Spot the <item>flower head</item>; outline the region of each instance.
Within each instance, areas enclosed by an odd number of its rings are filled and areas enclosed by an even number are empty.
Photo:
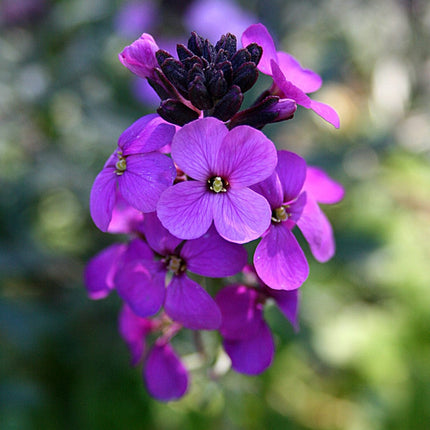
[[[272,142],[260,132],[248,126],[241,126],[229,131],[222,122],[214,118],[203,118],[187,125],[177,132],[172,143],[172,157],[181,170],[192,179],[175,185],[169,188],[161,195],[157,208],[157,213],[163,225],[175,236],[185,239],[194,239],[203,235],[213,222],[218,233],[225,239],[232,242],[243,243],[256,239],[266,230],[270,223],[271,211],[266,199],[248,187],[270,176],[276,165],[276,150]]]
[[[176,128],[166,123],[156,115],[152,114],[141,118],[124,131],[118,140],[118,149],[109,157],[103,169],[95,179],[90,196],[90,210],[94,223],[103,231],[107,231],[111,222],[114,209],[117,203],[118,193],[131,206],[141,212],[150,212],[155,210],[158,199],[162,192],[173,183],[177,171],[170,158],[160,153],[159,149],[170,143]]]

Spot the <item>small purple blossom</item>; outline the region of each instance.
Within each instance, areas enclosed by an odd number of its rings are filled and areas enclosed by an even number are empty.
[[[272,222],[256,249],[254,256],[254,264],[259,277],[271,288],[281,290],[292,290],[300,287],[307,278],[309,271],[307,260],[295,237],[291,231],[295,225],[299,227],[309,244],[312,252],[316,259],[321,262],[329,260],[334,254],[335,246],[331,224],[318,206],[317,202],[336,203],[343,198],[343,188],[319,169],[313,168],[307,168],[304,160],[296,154],[286,151],[278,151],[278,163],[275,173],[269,178],[253,187],[257,191],[267,198],[272,208]]]
[[[131,309],[126,305],[124,305],[119,316],[119,329],[120,333],[130,350],[132,365],[137,365],[143,358],[143,378],[150,395],[161,401],[169,401],[178,399],[184,395],[188,387],[189,380],[187,371],[172,347],[169,342],[174,335],[181,329],[180,325],[171,322],[162,315],[158,318],[153,320],[135,315]],[[152,347],[147,351],[145,351],[146,338],[150,333],[161,332],[161,336],[157,339]]]
[[[164,146],[169,144],[175,132],[175,127],[166,123],[154,113],[141,118],[124,131],[118,140],[118,149],[110,156],[103,169],[96,178],[91,191],[90,200],[90,211],[94,222],[100,230],[107,231],[109,227],[117,200],[117,188],[122,198],[130,205],[141,212],[150,212],[155,210],[158,199],[162,192],[173,183],[176,174],[176,170],[171,159],[157,151]]]
[[[294,57],[287,53],[281,51],[277,51],[273,40],[266,27],[262,24],[253,24],[242,34],[242,44],[245,46],[251,43],[257,43],[263,47],[263,54],[257,68],[263,73],[273,77],[274,83],[271,93],[286,98],[295,100],[297,104],[313,111],[337,128],[339,128],[339,119],[338,115],[334,109],[326,104],[314,100],[308,97],[306,93],[317,91],[321,87],[322,81],[321,77],[311,70],[302,68],[300,64]]]
[[[175,236],[185,239],[193,239],[202,236],[209,228],[213,222],[218,233],[225,239],[232,242],[243,243],[256,239],[266,230],[270,223],[271,213],[270,207],[266,199],[248,187],[270,176],[277,163],[276,150],[272,142],[259,131],[247,126],[239,126],[230,131],[222,122],[214,118],[204,118],[188,124],[176,133],[172,143],[172,157],[180,169],[193,180],[182,182],[167,189],[161,196],[157,206],[157,213],[163,225]]]
[[[202,276],[215,277],[231,276],[239,272],[246,262],[246,251],[239,245],[230,243],[221,238],[214,229],[210,229],[207,233],[200,238],[184,242],[169,233],[161,224],[156,215],[152,213],[146,215],[143,223],[145,235],[150,246],[162,259],[156,260],[149,246],[138,238],[139,247],[130,248],[126,259],[127,263],[117,271],[114,282],[119,294],[133,310],[138,315],[144,317],[156,314],[164,304],[165,313],[172,319],[191,329],[205,329],[209,330],[218,328],[220,321],[219,310],[208,293],[196,282],[186,275],[187,270]],[[166,275],[170,272],[172,276],[166,288]]]
[[[228,286],[219,291],[215,299],[222,313],[222,323],[219,330],[224,339],[223,345],[232,362],[232,368],[238,372],[253,375],[263,372],[272,362],[275,348],[270,329],[264,319],[264,305],[267,299],[273,299],[277,306],[295,328],[297,329],[298,297],[298,291],[278,291],[270,289],[260,282],[256,287],[245,285],[234,285]]]
[[[155,54],[159,49],[159,48],[153,37],[149,33],[144,33],[140,36],[141,37],[125,48],[119,55],[120,62],[132,72],[138,76],[144,78],[155,78],[154,70],[158,65]]]

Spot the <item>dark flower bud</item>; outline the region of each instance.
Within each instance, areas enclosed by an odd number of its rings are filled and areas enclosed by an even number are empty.
[[[194,80],[190,85],[188,89],[189,97],[192,104],[199,109],[204,110],[211,109],[213,106],[213,101],[206,87],[204,82],[204,78],[200,76],[196,76]]]
[[[173,56],[171,54],[164,50],[159,50],[155,53],[157,61],[160,67],[164,62],[165,60],[169,58],[173,58]]]
[[[177,125],[182,126],[192,121],[197,119],[199,117],[199,113],[193,110],[186,106],[178,100],[172,99],[168,99],[163,101],[162,101],[158,109],[157,108],[157,113],[165,120],[169,122]]]
[[[245,48],[250,54],[251,56],[251,61],[258,65],[259,62],[261,58],[263,51],[263,50],[260,46],[255,43],[253,43],[249,45]]]
[[[188,49],[198,56],[202,56],[203,52],[204,39],[200,36],[198,36],[196,32],[192,32],[190,37],[188,41]]]
[[[183,62],[188,58],[194,56],[194,53],[182,44],[178,44],[177,47],[177,52],[179,60]]]
[[[218,51],[222,49],[226,51],[228,55],[228,58],[231,58],[235,53],[237,49],[237,41],[236,36],[230,33],[226,34],[228,35],[223,35],[219,41],[217,43],[214,50]]]
[[[259,129],[263,128],[267,124],[290,119],[294,116],[297,106],[294,100],[288,99],[280,99],[276,96],[268,96],[250,108],[240,112],[233,116],[229,124],[230,129],[240,125],[247,125]]]
[[[216,117],[222,121],[226,121],[232,117],[240,108],[243,101],[243,95],[239,87],[234,84],[227,93],[216,105],[213,111],[212,116]]]
[[[233,84],[239,86],[242,92],[248,91],[255,83],[258,78],[258,71],[254,63],[250,62],[241,65],[234,74]]]
[[[185,68],[181,62],[172,57],[166,59],[161,65],[161,69],[169,81],[182,93],[186,94],[187,88],[187,72]]]
[[[251,54],[245,49],[239,49],[233,56],[230,61],[233,69],[235,71],[244,63],[252,61],[251,60]]]

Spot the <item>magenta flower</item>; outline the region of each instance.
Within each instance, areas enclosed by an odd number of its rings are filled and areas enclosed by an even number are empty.
[[[271,288],[279,290],[293,290],[299,288],[306,279],[309,273],[308,263],[304,254],[294,235],[291,231],[299,219],[306,201],[306,193],[301,193],[306,175],[306,163],[302,158],[292,152],[284,151],[278,151],[278,164],[274,174],[263,182],[253,188],[266,197],[271,206],[272,212],[271,224],[255,250],[254,263],[258,276]]]
[[[159,49],[159,48],[153,37],[149,33],[144,33],[140,36],[141,37],[125,48],[119,55],[120,62],[132,72],[138,76],[144,78],[155,78],[155,73],[154,69],[159,66],[155,54]]]
[[[275,348],[272,335],[269,327],[265,321],[263,312],[266,299],[273,299],[278,307],[295,328],[297,327],[298,299],[298,291],[275,291],[261,284],[256,289],[243,285],[234,285],[228,286],[219,291],[215,299],[222,313],[222,323],[219,330],[224,339],[223,345],[232,362],[232,368],[238,372],[253,375],[263,372],[272,362]]]
[[[297,225],[310,245],[311,252],[318,261],[323,262],[328,260],[334,255],[335,245],[331,224],[318,206],[318,202],[332,204],[341,200],[344,192],[342,186],[328,177],[322,170],[314,168],[307,168],[304,160],[295,154],[287,151],[278,151],[278,163],[275,173],[270,177],[253,188],[267,198],[272,208],[272,222],[256,249],[254,256],[254,263],[258,276],[271,288],[281,290],[292,290],[300,287],[307,277],[309,272],[308,264],[304,254],[291,230]]]
[[[167,401],[179,399],[186,393],[188,386],[188,374],[184,366],[169,343],[170,339],[180,330],[180,326],[174,323],[168,321],[156,320],[151,320],[147,318],[142,318],[134,314],[128,306],[124,305],[119,317],[119,330],[121,335],[129,347],[132,359],[132,365],[137,365],[144,358],[143,371],[143,378],[149,393],[153,397],[161,401]],[[162,328],[167,326],[166,332],[156,340],[154,345],[145,354],[145,345],[146,337],[150,334],[164,329]]]
[[[263,48],[263,54],[257,68],[263,73],[272,76],[274,81],[274,87],[270,90],[274,95],[278,95],[282,97],[295,100],[297,104],[313,111],[337,128],[339,128],[339,119],[338,115],[334,109],[326,104],[311,99],[307,94],[316,91],[321,87],[322,81],[321,77],[314,72],[308,69],[303,69],[297,60],[289,54],[281,51],[277,51],[273,40],[266,27],[262,24],[253,24],[242,34],[242,43],[244,47],[252,43],[256,43]]]
[[[183,172],[192,179],[175,185],[163,192],[157,206],[157,213],[163,225],[174,235],[183,239],[192,239],[200,237],[207,232],[213,221],[217,232],[225,239],[232,242],[243,243],[256,239],[266,230],[270,223],[271,211],[267,200],[248,187],[265,179],[273,172],[277,161],[276,150],[272,142],[259,131],[247,126],[239,126],[230,131],[220,120],[207,117],[186,125],[176,133],[172,143],[172,158]]]
[[[116,274],[114,282],[119,294],[133,310],[138,315],[144,317],[156,314],[164,303],[165,313],[173,320],[191,329],[205,329],[209,330],[218,328],[221,317],[217,306],[208,293],[196,282],[186,275],[187,270],[202,276],[213,277],[233,276],[240,271],[246,263],[247,253],[242,246],[230,243],[221,238],[213,228],[200,238],[185,242],[171,235],[161,224],[156,215],[152,213],[146,215],[143,223],[145,235],[149,245],[162,259],[155,261],[151,249],[143,242],[139,240],[139,248],[134,247],[124,258],[127,262]],[[169,271],[172,275],[171,279],[165,288],[166,276]]]
[[[107,231],[111,221],[113,211],[117,201],[117,188],[122,197],[129,205],[142,212],[151,212],[155,210],[158,199],[162,192],[172,184],[176,176],[176,169],[170,158],[157,151],[164,146],[169,144],[175,132],[175,127],[165,122],[156,113],[141,118],[122,133],[118,142],[118,149],[110,156],[103,169],[96,178],[91,191],[90,200],[90,211],[94,222],[100,230]]]

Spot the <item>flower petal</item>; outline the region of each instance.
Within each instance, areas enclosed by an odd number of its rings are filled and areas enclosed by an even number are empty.
[[[229,132],[219,150],[218,157],[216,161],[216,172],[218,176],[228,179],[231,187],[240,187],[249,186],[262,181],[270,176],[275,169],[277,162],[277,153],[274,144],[260,131],[245,125],[243,126],[238,126]]]
[[[304,208],[301,216],[297,223],[305,238],[308,242],[312,253],[316,260],[320,262],[325,262],[332,258],[335,252],[335,244],[333,232],[331,225],[327,218],[313,199],[308,197],[307,202]]]
[[[131,365],[136,366],[143,356],[145,345],[145,338],[147,334],[151,332],[153,325],[152,321],[146,318],[142,318],[136,315],[127,304],[124,304],[120,313],[118,322],[120,335],[127,344],[131,355]]]
[[[266,323],[262,320],[259,330],[254,336],[244,340],[229,340],[225,339],[223,343],[224,347],[232,362],[232,368],[238,372],[250,375],[255,375],[260,373],[267,369],[272,363],[275,348],[272,336],[269,328]]]
[[[172,185],[176,175],[176,169],[171,159],[165,155],[157,152],[127,156],[127,167],[125,172],[119,177],[118,182],[120,191],[125,200],[131,205],[137,209],[145,213],[155,211],[158,200],[162,192]]]
[[[203,235],[209,228],[213,219],[213,209],[215,194],[208,192],[207,184],[199,181],[185,181],[177,184],[163,192],[159,200],[157,207],[157,214],[164,227],[168,229],[170,233],[179,238],[186,239],[194,239]]]
[[[256,43],[263,48],[263,52],[262,56],[258,65],[258,70],[267,75],[271,75],[271,59],[278,63],[278,59],[275,45],[273,40],[270,34],[267,29],[263,24],[259,23],[260,24],[254,24],[247,28],[243,34],[241,39],[243,47],[245,47],[252,43]]]
[[[120,62],[132,72],[143,78],[153,77],[154,73],[153,70],[158,67],[158,63],[155,54],[160,49],[150,34],[143,33],[140,38],[135,41],[130,45],[124,48],[124,49],[119,55]]]
[[[87,288],[88,296],[92,299],[100,299],[106,297],[114,287],[114,277],[118,267],[118,262],[126,249],[126,245],[118,243],[112,245],[95,255],[87,264],[84,275],[86,290]]]
[[[219,277],[233,276],[242,270],[247,261],[247,252],[243,246],[229,242],[224,239],[218,234],[213,226],[203,236],[197,239],[187,241],[184,245],[180,253],[181,257],[185,259],[188,270],[202,276],[218,278]]]
[[[337,203],[343,199],[344,195],[344,189],[341,184],[333,180],[321,169],[314,167],[307,167],[306,182],[305,180],[304,188],[318,203],[331,204]]]
[[[137,232],[141,230],[141,224],[143,220],[143,214],[139,211],[127,203],[122,196],[117,187],[116,192],[116,197],[115,204],[113,208],[112,213],[111,220],[108,227],[108,232],[114,234],[129,234],[133,232]]]
[[[222,315],[222,322],[219,331],[224,338],[231,340],[241,340],[250,338],[255,336],[258,331],[263,320],[263,307],[259,301],[259,293],[254,289],[242,285],[226,286],[216,294],[215,300],[218,305]]]
[[[340,122],[339,117],[336,111],[330,106],[324,103],[313,100],[311,100],[311,102],[310,109],[311,109],[321,117],[331,124],[336,128],[340,128]]]
[[[170,318],[188,328],[198,330],[211,330],[216,329],[220,326],[221,320],[221,315],[217,305],[212,298],[200,285],[183,274],[178,276],[173,276],[172,280],[167,288],[165,303],[165,311]]]
[[[165,344],[161,345],[155,344],[148,356],[144,368],[143,375],[147,389],[151,396],[161,401],[167,401],[179,399],[186,393],[188,386],[188,375],[187,371],[173,349],[169,344]]]
[[[287,151],[278,151],[278,163],[276,169],[278,175],[282,186],[284,197],[283,202],[288,202],[296,198],[299,194],[305,181],[306,175],[306,163],[304,159],[293,152]]]
[[[322,78],[315,72],[309,69],[302,68],[299,62],[291,55],[285,52],[277,52],[278,60],[278,64],[286,79],[306,93],[310,93],[318,90],[322,84]]]
[[[150,212],[152,213],[145,214],[145,218],[143,222],[143,230],[146,239],[151,248],[159,254],[164,256],[172,253],[175,249],[183,240],[174,236],[165,228],[163,226],[157,216],[156,212]]]
[[[279,208],[284,202],[282,186],[281,185],[278,174],[277,175],[276,170],[273,174],[263,181],[250,187],[250,188],[265,197],[269,203],[272,209]]]
[[[266,287],[266,290],[269,296],[270,296],[275,300],[276,304],[281,311],[290,322],[293,326],[296,331],[298,328],[298,322],[297,320],[298,316],[299,298],[299,289],[288,291],[276,290]]]
[[[90,197],[90,210],[91,216],[96,226],[102,231],[107,232],[112,216],[112,212],[115,205],[116,195],[117,176],[114,171],[114,168],[106,167],[97,176],[92,187]]]
[[[257,247],[254,256],[254,263],[257,274],[265,284],[274,289],[281,290],[293,290],[299,288],[307,278],[309,271],[307,260],[294,235],[283,222],[278,225],[272,224],[270,228]]]
[[[217,195],[221,198],[214,205],[214,224],[219,234],[225,239],[231,242],[240,243],[247,243],[261,236],[270,225],[271,215],[271,208],[267,201],[264,197],[248,188],[232,189],[222,195]]]
[[[160,271],[152,274],[145,265],[137,261],[134,261],[127,264],[119,270],[115,277],[115,283],[119,296],[128,304],[135,314],[141,317],[145,317],[155,315],[160,309],[164,301],[165,287],[165,272]]]
[[[170,144],[175,133],[175,127],[165,121],[156,114],[151,114],[143,117],[135,122],[122,133],[119,139],[118,144],[122,151],[124,156],[133,154],[146,153],[158,150],[164,146]]]
[[[228,128],[218,119],[211,117],[196,120],[182,127],[175,135],[172,144],[172,158],[182,171],[192,178],[201,181],[206,181],[212,176],[214,176],[214,169],[219,150],[224,138],[228,133]]]
[[[285,98],[292,99],[296,101],[296,103],[307,108],[311,108],[311,100],[301,89],[296,86],[291,82],[287,80],[279,66],[279,65],[272,60],[271,63],[273,79],[275,83],[279,88],[282,92]]]

